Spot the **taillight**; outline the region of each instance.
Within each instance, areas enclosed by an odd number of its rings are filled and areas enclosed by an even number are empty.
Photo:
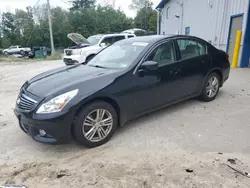
[[[226,54],[226,57],[229,61],[229,56],[230,55]]]

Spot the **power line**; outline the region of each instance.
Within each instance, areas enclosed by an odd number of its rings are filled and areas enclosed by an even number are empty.
[[[72,5],[68,2],[64,0],[61,0],[62,2],[66,4],[71,6]]]
[[[34,6],[31,8],[33,9],[39,4],[40,0],[38,0]]]

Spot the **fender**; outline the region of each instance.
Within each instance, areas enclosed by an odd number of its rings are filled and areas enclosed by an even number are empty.
[[[199,94],[201,94],[206,80],[209,74],[213,72],[217,72],[218,74],[218,71],[220,75],[219,75],[221,79],[220,87],[224,86],[223,85],[223,81],[222,83],[223,76],[221,75],[223,75],[222,70],[218,67],[214,68],[212,68],[206,75],[204,81],[203,79],[203,83],[200,91]]]

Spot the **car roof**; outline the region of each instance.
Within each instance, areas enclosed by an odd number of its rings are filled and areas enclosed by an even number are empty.
[[[120,43],[125,43],[123,44],[128,43],[139,42],[154,43],[160,40],[166,38],[168,38],[172,35],[151,35],[149,36],[141,36],[130,38],[125,40],[117,41]]]
[[[136,36],[134,34],[124,33],[115,33],[113,34],[99,34],[91,36],[92,37],[103,37],[114,36],[118,36],[131,35]]]
[[[103,36],[120,36],[129,35],[133,35],[135,34],[123,33],[116,33],[112,34],[106,34]]]
[[[200,40],[207,43],[207,42],[202,39],[199,38],[194,36],[180,35],[173,34],[170,34],[166,35],[157,35],[141,36],[135,37],[120,41],[117,42],[117,43],[119,42],[121,44],[122,43],[126,44],[124,43],[142,42],[145,42],[151,44],[164,39],[172,39],[186,37],[184,38],[196,39]]]

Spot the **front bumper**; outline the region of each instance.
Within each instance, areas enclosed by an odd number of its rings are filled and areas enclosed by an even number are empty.
[[[64,63],[68,66],[69,65],[74,65],[80,63],[78,61],[74,60],[73,60],[70,58],[65,58],[63,59]]]
[[[84,63],[86,59],[87,58],[83,55],[65,55],[63,61],[66,65],[74,65],[80,63]]]
[[[17,107],[14,111],[14,112],[18,120],[20,128],[26,133],[32,137],[35,141],[48,144],[65,144],[71,141],[71,126],[73,122],[74,113],[68,113],[55,116],[48,115],[47,118],[44,114],[40,117],[37,116],[39,115],[34,115],[27,113],[25,113],[21,112]],[[42,136],[39,131],[40,130],[44,130],[46,133],[46,135]]]

